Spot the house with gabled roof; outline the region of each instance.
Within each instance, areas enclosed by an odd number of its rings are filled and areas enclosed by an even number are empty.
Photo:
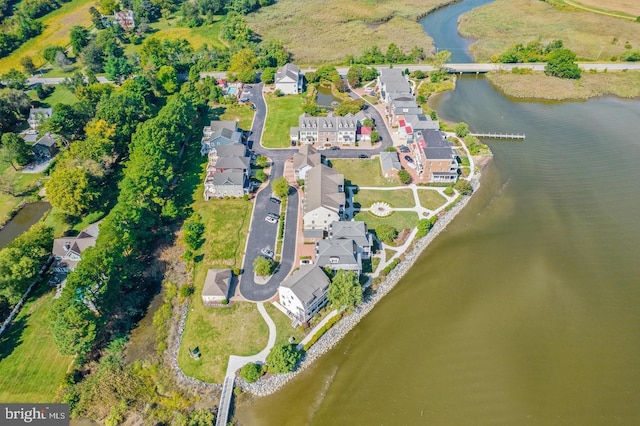
[[[366,223],[362,221],[337,221],[330,225],[328,234],[329,239],[338,240],[353,240],[356,244],[359,252],[362,256],[363,259],[367,259],[371,256],[373,243],[373,239],[371,234],[368,230]]]
[[[220,304],[229,299],[229,291],[231,286],[232,272],[230,269],[209,269],[206,276],[205,281],[201,295],[202,301],[205,306],[215,304]]]
[[[402,169],[402,166],[397,152],[388,152],[384,151],[380,153],[380,162],[382,171],[382,175],[386,178],[392,178],[397,176],[399,171]]]
[[[305,144],[300,147],[298,152],[293,155],[293,167],[296,180],[297,179],[305,179],[307,171],[316,166],[322,163],[321,155],[310,145]]]
[[[377,82],[379,90],[381,101],[390,104],[394,101],[410,101],[414,100],[410,85],[407,78],[399,68],[382,68],[377,78]]]
[[[31,108],[28,119],[28,123],[31,128],[35,130],[45,121],[51,117],[53,113],[53,108]]]
[[[285,308],[290,317],[300,324],[308,322],[320,309],[326,305],[328,301],[327,296],[329,289],[330,282],[329,278],[322,269],[314,265],[302,265],[281,283],[278,289],[279,301],[280,305]]]
[[[303,210],[303,235],[307,238],[322,238],[328,229],[330,224],[341,219],[345,206],[344,175],[338,173],[333,169],[322,164],[318,164],[306,172],[304,197],[302,202]]]
[[[66,237],[54,239],[52,254],[56,260],[53,270],[60,273],[67,273],[74,270],[79,262],[82,260],[82,252],[88,248],[95,246],[99,232],[99,222],[90,225],[75,237]]]
[[[218,147],[234,143],[242,143],[242,132],[238,129],[236,121],[215,121],[211,121],[210,126],[205,126],[203,130],[203,136],[201,140],[201,155],[208,155],[212,150],[216,150]]]
[[[416,161],[421,179],[429,182],[446,183],[455,183],[458,177],[458,169],[457,154],[451,143],[446,138],[445,134],[438,130],[423,130],[416,133],[416,138],[412,148]]]
[[[290,63],[288,63],[278,69],[274,77],[275,87],[276,90],[280,90],[284,94],[297,94],[302,92],[303,88],[303,75],[300,71],[299,67]]]
[[[315,249],[315,264],[319,267],[326,267],[334,271],[341,270],[354,271],[359,275],[362,270],[362,251],[358,249],[358,246],[353,239],[341,239],[331,238],[317,241]]]

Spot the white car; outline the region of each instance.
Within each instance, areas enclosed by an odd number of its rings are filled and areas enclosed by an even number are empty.
[[[265,221],[266,221],[273,224],[277,223],[278,221],[277,219],[270,215],[269,215],[265,217]]]
[[[272,258],[274,254],[273,251],[267,248],[263,248],[261,251],[262,254],[269,258]]]
[[[415,170],[417,167],[415,163],[411,162],[407,162],[406,165],[411,168]]]
[[[302,259],[304,260],[300,260],[300,265],[312,265],[313,263],[313,261],[309,259]]]

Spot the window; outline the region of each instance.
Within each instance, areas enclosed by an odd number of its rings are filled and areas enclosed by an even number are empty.
[[[330,262],[331,264],[335,264],[339,263],[339,257],[335,256],[331,256],[333,257],[330,257]]]

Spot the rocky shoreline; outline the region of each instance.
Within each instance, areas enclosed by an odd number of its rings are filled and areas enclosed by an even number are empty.
[[[313,364],[313,362],[338,344],[373,308],[400,280],[409,270],[432,241],[440,234],[471,199],[473,194],[464,197],[450,210],[440,217],[428,234],[416,242],[412,249],[405,253],[404,259],[387,276],[384,282],[379,285],[375,293],[365,299],[363,303],[356,307],[350,315],[344,317],[323,335],[307,352],[295,371],[285,374],[277,374],[250,384],[240,377],[236,378],[236,385],[255,396],[266,396],[275,392]],[[471,182],[475,193],[480,186],[478,175]]]

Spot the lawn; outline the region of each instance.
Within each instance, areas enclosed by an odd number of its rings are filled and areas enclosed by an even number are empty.
[[[55,85],[54,90],[48,97],[41,101],[37,97],[35,90],[30,90],[28,94],[32,100],[40,102],[41,107],[54,107],[58,104],[74,104],[78,102],[78,100],[74,93],[67,88],[62,85]]]
[[[45,47],[52,45],[66,46],[69,42],[69,36],[70,30],[73,25],[79,25],[87,27],[92,25],[90,15],[88,11],[90,7],[95,5],[95,0],[73,0],[42,18],[41,21],[44,24],[45,28],[42,34],[29,40],[22,45],[10,55],[0,60],[0,70],[8,70],[11,68],[22,69],[19,62],[22,57],[27,56],[32,56],[37,67],[45,63],[42,53]]]
[[[36,182],[42,178],[42,174],[26,174],[14,171],[12,167],[7,163],[3,163],[0,167],[0,179],[13,182],[15,186],[15,193],[20,195],[14,196],[0,192],[0,223],[3,223],[10,218],[11,212],[16,209],[21,202],[27,198],[36,197],[35,193],[37,192]]]
[[[333,168],[344,175],[346,181],[351,181],[346,185],[353,185],[371,187],[391,187],[401,185],[396,178],[388,179],[382,176],[380,163],[378,159],[332,159],[331,162]]]
[[[638,23],[581,10],[559,4],[555,7],[547,2],[524,0],[496,0],[495,2],[479,7],[461,17],[459,23],[459,31],[464,36],[479,40],[471,46],[471,52],[477,61],[489,60],[493,55],[502,53],[515,43],[526,43],[538,39],[545,43],[555,39],[562,39],[565,47],[574,51],[578,57],[587,60],[607,61],[614,56],[618,56],[625,51],[625,45],[627,41],[635,48],[640,47],[640,33]],[[607,2],[607,8],[614,9]]]
[[[290,95],[279,97],[272,95],[266,95],[265,98],[268,111],[262,139],[262,145],[267,148],[285,148],[290,147],[290,128],[298,126],[298,118],[303,113],[302,108],[305,97],[304,93],[299,95]]]
[[[445,204],[447,200],[438,191],[431,189],[418,189],[418,197],[421,205],[427,209],[434,210]]]
[[[34,298],[27,302],[8,331],[4,333],[0,341],[0,401],[4,402],[37,403],[54,402],[61,381],[74,358],[60,355],[55,346],[49,327],[48,312],[51,305],[53,292],[43,285],[36,292]]]
[[[395,208],[406,208],[415,207],[415,202],[413,192],[409,189],[403,189],[399,190],[359,190],[357,194],[354,197],[354,202],[359,203],[362,208],[367,208],[376,202],[384,202]]]
[[[239,128],[245,131],[250,131],[255,112],[245,105],[235,104],[236,105],[225,106],[225,105],[214,107],[212,110],[212,118],[219,117],[216,119],[223,120],[238,121]],[[221,107],[224,111],[220,110]]]
[[[310,64],[333,63],[344,61],[347,55],[361,55],[365,49],[377,44],[384,52],[390,43],[394,43],[407,53],[415,46],[422,47],[428,55],[433,49],[432,41],[417,21],[420,16],[444,0],[353,0],[346,2],[342,0],[311,0],[302,2],[295,0],[280,0],[273,5],[246,16],[249,26],[264,39],[274,38],[281,40],[293,54],[298,64]]]
[[[266,346],[268,339],[268,327],[258,311],[257,306],[252,303],[237,303],[232,306],[223,308],[205,308],[201,302],[200,295],[203,283],[196,282],[194,298],[191,303],[186,325],[182,340],[178,358],[179,365],[186,375],[208,382],[222,383],[226,371],[229,355],[235,355],[246,356],[258,353]],[[189,356],[188,349],[198,348],[202,356],[196,361]]]
[[[292,320],[270,303],[265,303],[265,307],[269,315],[275,323],[277,332],[276,341],[276,345],[281,344],[288,344],[291,336],[295,338],[294,343],[299,343],[304,337],[306,334],[296,328],[291,327]]]
[[[418,220],[418,215],[414,212],[395,212],[388,217],[382,218],[376,216],[368,212],[360,212],[355,215],[354,220],[359,221],[363,221],[367,224],[368,228],[374,231],[376,227],[385,224],[391,225],[398,230],[411,229],[417,226]]]

